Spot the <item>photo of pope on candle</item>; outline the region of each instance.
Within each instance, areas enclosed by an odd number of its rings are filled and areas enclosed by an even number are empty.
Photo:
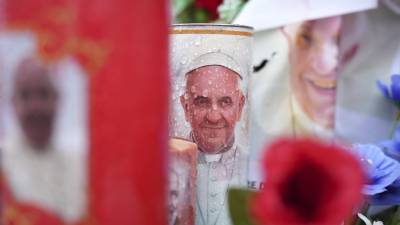
[[[195,208],[196,224],[231,224],[227,207],[227,189],[236,186],[247,186],[248,126],[248,110],[247,84],[250,68],[251,55],[250,44],[252,33],[251,28],[239,26],[219,25],[177,25],[172,28],[172,80],[175,88],[172,94],[171,136],[184,138],[197,145],[197,184]]]
[[[0,54],[2,93],[2,121],[4,125],[4,137],[1,151],[2,201],[2,218],[3,224],[18,224],[22,221],[29,220],[30,224],[77,224],[86,216],[87,210],[86,175],[87,171],[86,166],[87,143],[86,136],[86,76],[76,61],[70,58],[51,61],[44,60],[37,52],[37,42],[32,34],[25,32],[3,32],[0,36]],[[29,214],[33,218],[26,218]]]

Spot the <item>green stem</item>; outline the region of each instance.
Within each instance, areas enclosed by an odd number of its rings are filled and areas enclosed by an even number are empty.
[[[400,120],[400,111],[397,111],[397,113],[395,121],[393,124],[392,128],[391,129],[390,136],[391,140],[393,138],[398,124]]]
[[[386,224],[389,225],[398,225],[400,221],[400,210],[398,206],[397,205],[395,211],[390,219],[390,223]]]

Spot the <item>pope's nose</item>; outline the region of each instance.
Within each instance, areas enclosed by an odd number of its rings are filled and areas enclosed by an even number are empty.
[[[210,109],[209,109],[206,115],[206,117],[207,121],[208,121],[212,123],[218,123],[222,118],[222,117],[221,113],[219,109],[215,107],[214,107]]]
[[[338,66],[338,47],[336,43],[325,43],[321,45],[315,53],[313,58],[312,61],[312,66],[315,72],[321,75],[325,75],[328,76],[335,72]]]

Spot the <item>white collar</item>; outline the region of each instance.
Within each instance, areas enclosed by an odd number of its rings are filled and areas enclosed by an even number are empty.
[[[204,154],[203,153],[205,162],[207,162],[207,163],[220,161],[220,160],[222,157],[222,153],[220,154]]]
[[[226,151],[222,153],[216,154],[207,154],[203,152],[199,151],[198,158],[198,162],[201,163],[223,162],[228,162],[229,160],[233,160],[235,154],[238,154],[237,150],[237,146],[235,142],[232,147]]]
[[[229,158],[233,158],[236,148],[237,148],[236,139],[235,140],[231,148],[226,151],[222,153],[214,154],[207,154],[203,152],[198,149],[198,162],[201,163],[210,163],[215,162],[224,161]],[[193,134],[191,131],[189,136],[191,141],[195,143],[196,143],[194,139]]]
[[[22,134],[18,133],[13,133],[6,137],[4,143],[3,154],[9,154],[23,158],[30,161],[35,160],[43,161],[47,161],[51,158],[56,157],[60,154],[53,145],[52,141],[46,146],[43,149],[39,150],[34,149],[34,148]]]
[[[75,222],[81,218],[86,209],[86,173],[85,169],[84,158],[74,153],[65,154],[65,152],[57,149],[50,145],[40,152],[34,149],[27,143],[26,139],[20,136],[10,136],[5,140],[2,152],[1,165],[7,184],[12,191],[13,197],[18,201],[29,202],[58,215],[67,222]]]

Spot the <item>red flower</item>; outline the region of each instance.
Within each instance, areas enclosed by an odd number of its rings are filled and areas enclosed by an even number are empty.
[[[273,144],[267,149],[264,160],[263,168],[267,174],[265,177],[266,182],[265,189],[254,198],[251,207],[252,212],[257,222],[262,224],[277,225],[338,225],[351,215],[352,211],[356,208],[362,199],[361,189],[364,182],[364,175],[361,167],[358,161],[346,151],[332,145],[327,145],[311,140],[304,140],[284,139]]]
[[[218,18],[218,13],[217,9],[219,5],[224,1],[222,0],[196,0],[195,3],[195,7],[197,8],[206,10],[209,14],[211,20],[214,20]]]

